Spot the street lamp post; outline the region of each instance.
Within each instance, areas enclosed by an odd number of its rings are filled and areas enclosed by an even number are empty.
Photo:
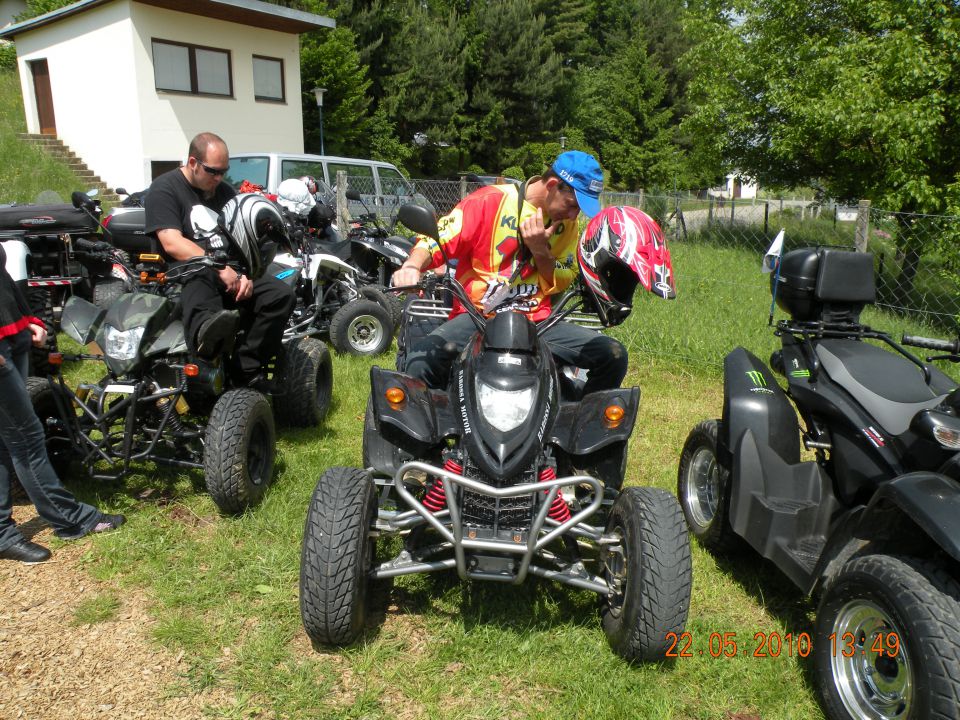
[[[565,150],[565,145],[567,138],[566,136],[562,135],[561,135],[559,139],[560,139],[561,151]]]
[[[321,150],[321,155],[325,155],[324,140],[323,113],[323,95],[326,91],[326,88],[316,87],[312,89],[315,95],[319,113],[319,123]]]

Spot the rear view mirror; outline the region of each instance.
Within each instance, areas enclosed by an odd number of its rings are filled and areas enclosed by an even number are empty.
[[[401,206],[398,211],[397,217],[400,222],[415,233],[427,236],[438,241],[439,235],[436,216],[429,210],[419,205],[406,204]]]

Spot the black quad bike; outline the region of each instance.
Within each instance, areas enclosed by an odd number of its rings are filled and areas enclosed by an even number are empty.
[[[366,468],[332,467],[320,477],[308,508],[301,554],[300,609],[305,630],[315,645],[347,645],[361,635],[367,616],[369,586],[375,581],[403,575],[455,569],[460,578],[518,584],[535,575],[599,594],[603,629],[616,653],[631,661],[661,659],[668,648],[667,634],[683,630],[690,600],[691,570],[688,538],[679,507],[669,492],[649,487],[623,487],[627,446],[639,404],[639,387],[597,392],[575,399],[561,395],[561,375],[541,334],[580,303],[572,293],[557,304],[552,315],[537,326],[520,313],[503,312],[488,320],[475,310],[471,314],[478,330],[462,354],[453,362],[449,387],[438,391],[403,373],[374,367],[363,438]],[[427,209],[408,205],[399,209],[405,225],[436,238],[436,221]],[[377,561],[377,546],[390,536],[403,537],[402,549],[391,559]],[[426,280],[457,294],[467,307],[473,307],[452,274]]]
[[[68,301],[62,315],[62,331],[82,345],[92,344],[93,353],[56,356],[58,360],[95,360],[104,363],[106,374],[98,382],[69,387],[59,369],[46,378],[27,379],[35,411],[45,425],[50,459],[60,467],[77,458],[93,478],[114,479],[127,475],[137,464],[148,462],[204,471],[206,486],[220,511],[232,515],[258,503],[273,477],[275,449],[275,418],[269,397],[252,388],[232,386],[223,366],[229,346],[213,361],[196,360],[187,350],[176,283],[206,265],[223,268],[224,262],[210,257],[193,258],[163,273],[148,270],[149,257],[141,256],[138,264],[146,284],[144,291],[123,294],[106,310],[75,296]],[[331,361],[324,343],[312,338],[303,338],[284,347],[282,391],[272,399],[278,408],[277,419],[298,427],[319,424],[328,409],[332,385]]]
[[[0,206],[0,240],[20,240],[28,246],[28,298],[34,311],[49,325],[55,320],[54,309],[61,307],[69,296],[76,294],[105,307],[120,293],[131,289],[134,281],[124,267],[123,256],[117,263],[99,248],[105,239],[100,221],[101,205],[95,194],[77,191],[72,194],[71,203],[31,204]]]
[[[900,343],[859,323],[860,311],[875,298],[872,255],[833,248],[807,248],[785,253],[771,285],[777,304],[791,316],[776,326],[783,347],[772,355],[770,366],[787,381],[783,390],[768,367],[743,347],[725,357],[723,418],[701,422],[692,430],[683,449],[678,471],[678,496],[691,531],[706,549],[729,552],[744,544],[771,561],[804,593],[820,595],[812,651],[820,697],[827,716],[834,720],[853,718],[917,720],[960,717],[960,418],[960,394],[953,380],[904,349],[903,344],[948,351],[950,360],[960,360],[958,343],[906,337]]]
[[[414,245],[413,239],[395,234],[392,230],[393,222],[389,227],[382,222],[377,214],[373,212],[364,204],[365,212],[352,222],[347,231],[347,238],[350,242],[350,262],[357,268],[362,284],[371,284],[387,287],[393,274],[407,258]],[[345,193],[348,199],[363,203],[362,197],[356,189],[350,189]]]

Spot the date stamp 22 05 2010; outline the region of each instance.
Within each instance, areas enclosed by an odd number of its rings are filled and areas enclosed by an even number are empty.
[[[668,632],[665,639],[669,644],[665,657],[670,658],[687,658],[705,656],[716,658],[731,658],[743,656],[761,658],[797,657],[802,658],[808,657],[813,651],[813,640],[809,633],[755,632],[751,640],[739,639],[736,632],[710,632],[705,642],[698,643],[692,633],[684,631],[680,633]],[[848,658],[858,656],[895,657],[900,653],[900,638],[896,632],[878,632],[864,637],[847,632],[841,635],[831,634],[822,640],[829,644],[829,652],[834,657],[842,656]]]

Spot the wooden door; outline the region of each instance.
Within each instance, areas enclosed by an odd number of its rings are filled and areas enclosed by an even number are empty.
[[[29,62],[32,75],[40,130],[42,134],[56,135],[56,130],[54,110],[47,59]]]

